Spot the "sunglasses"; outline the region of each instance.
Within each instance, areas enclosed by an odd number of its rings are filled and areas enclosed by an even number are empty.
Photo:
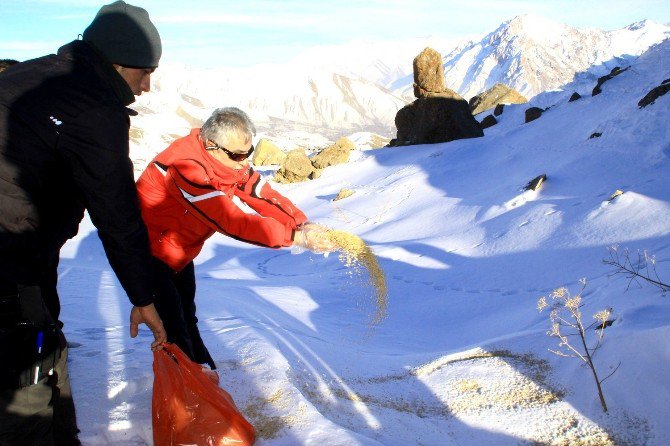
[[[232,152],[223,147],[220,146],[213,142],[208,140],[210,144],[205,147],[206,150],[220,150],[224,152],[231,160],[237,162],[245,160],[252,154],[254,150],[253,144],[250,149],[246,152],[242,153],[236,152]]]

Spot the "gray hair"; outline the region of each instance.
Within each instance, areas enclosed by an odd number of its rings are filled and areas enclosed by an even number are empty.
[[[247,114],[238,108],[234,107],[217,108],[201,127],[200,134],[203,140],[208,139],[217,144],[226,144],[229,136],[234,133],[241,136],[245,136],[250,140],[256,133],[256,129],[254,125]]]

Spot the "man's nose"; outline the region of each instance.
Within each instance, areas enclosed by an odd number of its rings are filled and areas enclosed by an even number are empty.
[[[150,90],[151,82],[151,77],[152,76],[148,75],[143,79],[143,82],[141,86],[142,87],[142,91],[147,92],[151,91]]]

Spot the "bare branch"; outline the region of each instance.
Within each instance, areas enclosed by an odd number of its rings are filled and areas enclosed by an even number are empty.
[[[603,382],[610,377],[617,371],[621,364],[621,362],[619,362],[619,363],[612,372],[600,381],[601,384]]]
[[[656,267],[656,262],[654,257],[649,255],[647,251],[637,252],[638,259],[635,266],[630,259],[630,253],[626,249],[621,256],[618,250],[611,247],[609,249],[609,259],[604,259],[602,262],[614,268],[612,275],[622,274],[629,279],[627,290],[634,280],[640,287],[640,278],[654,286],[660,288],[663,292],[670,291],[670,285],[661,280]]]
[[[575,357],[575,355],[569,355],[562,352],[549,349],[547,349],[551,352],[559,356],[566,357]]]

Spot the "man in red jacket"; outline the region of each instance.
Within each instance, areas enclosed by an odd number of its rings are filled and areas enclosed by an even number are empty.
[[[205,241],[216,232],[256,245],[274,248],[298,245],[317,252],[332,251],[334,247],[325,235],[327,228],[307,222],[306,215],[290,201],[272,188],[247,162],[254,149],[251,142],[256,129],[247,115],[237,108],[216,109],[200,129],[193,129],[189,135],[175,141],[164,151],[155,157],[137,181],[137,186],[142,215],[148,230],[154,267],[155,305],[167,331],[168,341],[176,343],[194,362],[216,367],[200,336],[197,326],[195,300],[195,280],[193,260],[201,250]]]

